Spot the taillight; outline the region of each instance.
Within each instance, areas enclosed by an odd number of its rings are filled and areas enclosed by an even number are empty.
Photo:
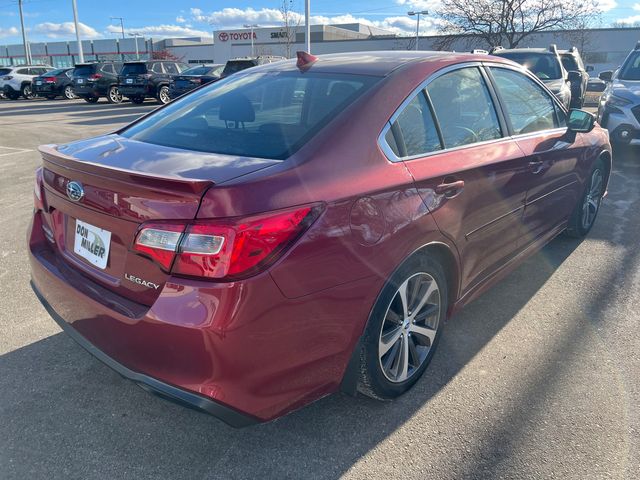
[[[56,78],[54,77],[46,77],[42,80],[46,83],[54,83],[56,82]]]
[[[43,205],[42,191],[43,181],[42,166],[35,171],[34,194],[34,208],[37,210],[44,210],[44,203]]]
[[[2,79],[7,81],[12,79],[14,77],[11,75],[6,75],[8,76],[4,76]]]
[[[164,269],[178,275],[216,279],[233,279],[244,278],[262,271],[275,262],[281,255],[302,233],[308,229],[321,212],[321,206],[313,205],[262,214],[240,219],[232,219],[195,221],[185,225],[152,223],[144,224],[137,236],[134,245],[134,249],[148,256],[159,263]]]
[[[90,80],[97,80],[101,78],[102,78],[102,74],[98,73],[96,73],[89,75],[87,78]]]

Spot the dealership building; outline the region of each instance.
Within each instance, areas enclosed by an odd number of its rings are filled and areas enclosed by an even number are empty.
[[[150,58],[153,52],[168,52],[187,63],[223,63],[231,58],[255,55],[293,56],[295,51],[304,49],[305,35],[303,25],[288,28],[270,27],[250,29],[230,29],[213,31],[211,37],[153,39],[141,37],[122,39],[102,39],[82,42],[85,61],[108,60],[129,60]],[[596,72],[616,68],[640,38],[640,28],[605,28],[585,30],[562,30],[533,34],[526,38],[518,47],[545,47],[555,42],[561,50],[576,45],[582,54],[585,64],[593,66]],[[312,25],[310,38],[314,54],[338,53],[352,51],[362,52],[380,50],[415,50],[416,37],[398,36],[389,31],[359,23],[329,25]],[[60,67],[72,66],[78,59],[76,41],[60,42],[31,43],[30,48],[33,61]],[[26,63],[22,44],[9,45],[0,45],[0,65],[12,65]],[[475,37],[462,35],[454,37],[447,47],[451,50],[462,51],[488,47]],[[420,50],[434,50],[441,43],[442,37],[434,36],[424,36],[419,39],[418,46]]]

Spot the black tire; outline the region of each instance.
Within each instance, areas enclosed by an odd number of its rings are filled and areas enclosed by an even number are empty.
[[[360,374],[357,390],[370,397],[382,400],[389,400],[400,396],[412,387],[424,373],[434,354],[439,341],[448,306],[448,296],[446,276],[441,265],[434,259],[421,255],[409,259],[394,273],[380,293],[371,312],[366,329],[361,340],[360,361]],[[414,362],[413,370],[405,380],[391,381],[382,363],[388,363],[389,357],[385,358],[380,353],[381,338],[389,321],[389,312],[397,311],[397,302],[401,301],[398,292],[405,281],[410,282],[414,279],[429,277],[435,282],[438,290],[439,306],[436,313],[430,314],[425,318],[431,318],[430,323],[435,323],[435,335],[427,347],[419,344],[418,339],[425,340],[426,338],[414,333],[412,338],[410,330],[402,330],[403,321],[398,322],[398,326],[393,330],[409,332],[402,334],[402,338],[389,342],[388,345],[393,344],[386,355],[394,355],[393,351],[397,348],[399,358],[408,342],[412,342],[413,350],[417,355],[417,346],[421,350],[423,357],[417,369]],[[416,317],[422,312],[434,306],[428,302],[423,308],[413,312]],[[407,352],[407,364],[413,355]],[[408,352],[413,351],[409,347]],[[405,318],[404,323],[409,321]]]
[[[29,100],[34,98],[34,97],[31,84],[25,84],[21,87],[20,94],[24,99],[25,99]]]
[[[108,103],[113,104],[119,104],[122,102],[123,98],[119,91],[117,86],[114,85],[109,88],[107,92],[107,99]]]
[[[160,104],[166,104],[170,102],[171,100],[169,96],[169,87],[165,85],[164,85],[159,88],[157,96],[157,99]]]
[[[602,159],[598,159],[595,163],[588,177],[584,188],[579,200],[572,213],[565,233],[569,236],[575,238],[581,238],[587,235],[593,226],[597,217],[601,203],[606,183],[606,177],[607,173],[605,164]],[[585,215],[585,208],[589,210]],[[597,178],[601,179],[598,185]]]
[[[88,97],[83,97],[83,100],[88,103],[93,104],[97,103],[99,99],[99,97],[95,96],[90,96]]]
[[[130,97],[131,102],[135,104],[141,104],[144,102],[145,98],[141,96]]]

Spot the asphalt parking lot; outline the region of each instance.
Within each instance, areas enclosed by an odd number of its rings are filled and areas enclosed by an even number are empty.
[[[381,478],[640,479],[640,175],[640,149],[617,152],[609,196],[589,237],[582,242],[560,237],[449,322],[430,369],[410,393],[391,404],[336,394],[272,423],[236,431],[213,418],[155,398],[101,364],[59,330],[35,298],[29,286],[25,233],[32,208],[33,172],[40,162],[36,147],[44,143],[58,143],[108,132],[154,108],[156,104],[89,105],[82,101],[0,101],[0,375],[0,479],[47,478],[344,478],[361,479]]]

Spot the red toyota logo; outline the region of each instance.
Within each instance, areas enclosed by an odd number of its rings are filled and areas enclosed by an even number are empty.
[[[219,35],[219,40],[224,42],[228,41],[229,37],[228,33],[224,32],[221,32]]]

